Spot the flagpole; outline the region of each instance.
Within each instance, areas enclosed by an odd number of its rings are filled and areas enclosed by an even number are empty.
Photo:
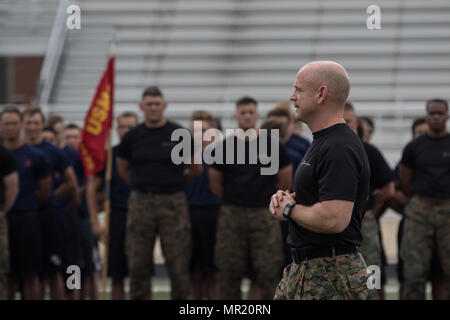
[[[109,255],[110,227],[110,212],[111,208],[110,203],[110,193],[112,170],[112,158],[111,135],[112,129],[109,129],[108,137],[107,142],[107,158],[105,174],[105,198],[104,202],[105,220],[105,234],[106,232],[104,247],[104,265],[102,271],[103,296],[102,299],[105,300],[107,299],[106,295],[107,275]]]
[[[102,299],[105,300],[107,299],[107,294],[106,290],[107,282],[107,276],[109,257],[110,228],[110,213],[111,209],[110,200],[110,194],[112,171],[112,149],[111,142],[112,126],[108,132],[107,145],[106,143],[107,153],[107,157],[105,173],[105,198],[104,202],[105,220],[105,230],[104,253],[104,261],[102,271]],[[114,56],[115,52],[115,34],[113,34],[111,41],[111,56]],[[113,111],[112,121],[113,123],[114,117],[114,113]],[[114,102],[114,97],[111,97],[113,100]]]

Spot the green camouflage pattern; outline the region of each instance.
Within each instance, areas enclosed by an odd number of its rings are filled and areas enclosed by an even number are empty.
[[[171,298],[178,300],[187,299],[189,292],[189,262],[191,254],[191,229],[187,201],[184,192],[180,192],[169,194],[144,193],[133,190],[130,195],[127,220],[126,251],[129,269],[130,287],[130,298],[134,300],[139,299],[149,299],[151,291],[151,271],[153,263],[153,250],[156,233],[160,238],[162,251],[165,258],[165,263],[171,283]]]
[[[367,280],[368,279],[367,268],[363,258],[360,253],[353,253],[333,257],[317,258],[303,261],[299,264],[292,263],[285,268],[283,273],[283,277],[277,287],[274,299],[277,300],[366,300],[368,295]]]
[[[403,298],[414,300],[425,300],[425,286],[429,272],[434,240],[437,247],[436,249],[443,271],[446,284],[447,297],[450,297],[450,199],[434,199],[418,196],[414,196],[405,208],[405,218],[404,231],[400,251],[400,255],[404,262],[404,285]]]
[[[0,211],[0,300],[7,300],[7,281],[9,269],[9,249],[8,244],[7,223],[6,218],[3,212]]]
[[[281,228],[278,220],[271,216],[267,208],[247,208],[231,205],[222,205],[220,212],[218,223],[217,239],[215,251],[215,263],[219,270],[218,276],[220,299],[228,300],[233,299],[241,299],[241,282],[246,270],[247,255],[250,251],[250,256],[255,272],[257,282],[261,288],[262,299],[272,299],[279,277],[279,273],[283,262]]]
[[[367,266],[376,265],[381,269],[382,268],[381,253],[381,240],[379,236],[379,227],[375,217],[372,211],[368,210],[365,214],[361,226],[361,232],[363,239],[361,245],[359,249],[367,265]],[[380,300],[380,290],[376,289],[369,289],[368,300]]]

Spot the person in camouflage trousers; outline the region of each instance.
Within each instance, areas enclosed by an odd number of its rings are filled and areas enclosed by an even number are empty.
[[[245,273],[248,260],[253,267],[250,271],[252,284],[259,289],[255,289],[251,299],[272,299],[274,294],[283,259],[281,228],[280,224],[268,212],[267,207],[271,194],[279,188],[289,190],[292,185],[292,164],[285,148],[280,142],[278,137],[262,130],[256,131],[256,125],[259,115],[256,100],[250,97],[242,97],[236,102],[235,119],[240,129],[213,145],[216,151],[223,158],[208,167],[211,190],[223,202],[218,221],[215,257],[215,263],[218,269],[219,290],[220,300],[241,299],[241,281]],[[265,157],[277,164],[277,168],[271,172],[263,172],[269,165],[261,160]],[[267,144],[264,149],[262,144]],[[253,149],[251,145],[258,147]]]
[[[377,265],[380,269],[382,264],[381,259],[381,241],[379,235],[379,227],[373,212],[369,210],[370,211],[366,211],[361,227],[361,232],[363,239],[359,250],[364,259],[365,262],[368,266]],[[369,290],[368,296],[368,300],[378,300],[380,297],[378,289],[373,289]]]
[[[351,253],[353,254],[339,255],[335,257],[317,258],[303,261],[300,264],[292,263],[285,268],[282,279],[277,287],[274,300],[366,300],[368,293],[367,282],[368,276],[364,260],[360,253]]]
[[[447,297],[450,297],[450,199],[434,199],[418,196],[414,196],[405,209],[405,225],[400,252],[401,256],[404,261],[404,275],[405,281],[404,294],[404,298],[409,299],[425,299],[425,285],[429,273],[431,258],[435,241],[440,262],[442,266],[446,283]]]
[[[364,131],[361,125],[362,123],[356,115],[355,109],[352,103],[347,101],[344,106],[344,119],[352,130],[360,136],[368,159],[370,170],[369,197],[365,209],[365,213],[361,225],[362,243],[361,241],[360,251],[365,261],[368,266],[375,265],[382,269],[383,265],[382,260],[382,254],[383,254],[378,222],[375,213],[380,211],[384,203],[395,195],[394,177],[392,171],[382,154],[374,145],[363,141]],[[374,288],[369,290],[368,300],[375,300],[382,299],[384,295],[383,288],[378,289]]]
[[[297,111],[296,120],[304,121],[313,133],[312,143],[296,170],[294,181],[294,193],[284,190],[279,190],[272,195],[269,207],[270,212],[276,219],[289,222],[289,233],[287,243],[291,249],[293,262],[285,268],[282,279],[277,287],[274,299],[319,300],[331,300],[346,299],[363,300],[367,298],[368,290],[368,281],[367,266],[358,250],[362,240],[361,227],[369,193],[370,171],[368,158],[360,139],[344,121],[344,106],[350,90],[350,83],[348,75],[342,66],[332,61],[313,61],[302,67],[297,73],[291,98]]]
[[[218,267],[220,269],[219,276],[221,299],[241,299],[240,284],[246,269],[246,258],[247,252],[250,252],[258,283],[261,289],[261,295],[262,299],[272,299],[274,290],[279,280],[279,271],[282,265],[282,246],[281,229],[277,220],[268,215],[266,208],[242,208],[238,206],[228,205],[222,205],[219,218],[216,250],[215,255],[215,260]]]
[[[433,242],[441,265],[446,285],[447,299],[450,299],[450,135],[447,129],[447,121],[449,117],[449,109],[447,100],[437,99],[427,101],[426,106],[428,131],[407,144],[403,151],[401,162],[399,166],[399,175],[402,190],[410,200],[405,209],[405,221],[400,253],[403,263],[404,280],[403,299],[425,299],[425,286],[430,269],[430,263],[433,251]]]
[[[160,89],[156,87],[150,87],[144,90],[139,106],[145,117],[144,122],[133,128],[124,135],[117,150],[117,168],[119,175],[130,187],[131,192],[128,202],[126,240],[126,252],[130,281],[130,299],[151,299],[151,269],[153,265],[153,248],[156,235],[159,235],[166,266],[170,277],[172,299],[187,299],[189,294],[189,263],[191,252],[191,229],[186,196],[184,192],[185,186],[196,179],[203,172],[202,164],[194,161],[194,150],[185,151],[185,146],[190,147],[193,142],[188,130],[173,122],[166,119],[164,115],[167,104]],[[187,133],[190,138],[179,142],[172,140],[172,135],[177,132]],[[183,159],[179,158],[179,153],[173,152],[180,144],[183,148]]]
[[[160,237],[162,250],[166,261],[166,266],[171,282],[171,299],[185,299],[189,293],[189,262],[191,251],[191,230],[186,199],[183,192],[168,195],[151,193],[143,193],[133,190],[130,195],[127,225],[126,252],[129,260],[130,289],[131,299],[145,299],[149,297],[151,282],[151,266],[153,262],[153,251],[155,236],[158,232]]]

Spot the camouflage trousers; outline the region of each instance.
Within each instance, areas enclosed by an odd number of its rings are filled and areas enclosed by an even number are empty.
[[[404,299],[425,299],[425,286],[430,268],[431,257],[434,243],[435,243],[438,256],[441,263],[446,284],[447,297],[450,297],[450,199],[434,199],[418,196],[414,196],[405,208],[405,220],[404,231],[400,251],[401,256],[404,262]]]
[[[359,249],[367,265],[367,266],[376,265],[381,269],[382,265],[381,258],[381,240],[379,236],[379,227],[375,216],[371,210],[366,212],[362,221],[361,229],[361,233],[363,238],[361,245]],[[380,293],[378,289],[370,289],[368,295],[368,300],[380,300]]]
[[[9,251],[8,242],[7,225],[7,221],[4,213],[0,211],[0,300],[7,300],[7,287],[9,267]]]
[[[368,276],[365,262],[360,253],[352,253],[333,257],[317,258],[303,261],[299,264],[292,263],[284,269],[283,277],[277,287],[274,299],[277,300],[363,300],[367,299],[368,292],[367,283]]]
[[[222,205],[219,215],[217,237],[215,252],[215,263],[219,270],[219,285],[220,299],[241,299],[241,282],[246,269],[247,256],[249,252],[256,276],[256,280],[261,288],[263,299],[272,299],[279,277],[279,271],[283,262],[281,229],[278,221],[271,216],[267,208],[247,208],[231,205]]]
[[[129,267],[130,287],[130,299],[149,299],[151,290],[151,270],[153,263],[153,249],[156,234],[159,234],[163,253],[171,284],[171,299],[187,299],[189,292],[189,263],[191,252],[191,230],[186,197],[183,191],[170,194],[157,194],[150,192],[145,193],[137,191],[131,191],[127,216],[126,247],[126,253]]]

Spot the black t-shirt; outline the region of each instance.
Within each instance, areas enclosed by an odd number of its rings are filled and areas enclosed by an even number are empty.
[[[428,134],[424,134],[407,144],[403,152],[401,164],[414,170],[414,176],[412,186],[413,192],[426,197],[439,198],[450,198],[450,134],[440,138],[431,138]]]
[[[215,147],[216,152],[218,147],[223,149],[223,157],[222,164],[211,164],[211,167],[220,171],[223,173],[223,203],[237,205],[245,207],[267,207],[270,201],[270,197],[277,191],[277,177],[276,173],[270,175],[262,174],[261,169],[271,167],[271,163],[266,159],[261,158],[260,154],[260,148],[264,140],[259,138],[253,140],[256,146],[257,153],[250,153],[251,142],[239,140],[245,144],[245,159],[244,163],[238,163],[238,138],[233,135],[218,143]],[[290,159],[284,146],[277,141],[279,157],[272,159],[271,140],[270,136],[267,136],[267,154],[263,150],[261,154],[264,158],[266,156],[273,161],[278,161],[280,170],[290,164]],[[233,151],[234,158],[231,164],[227,164],[227,154],[229,150],[226,145],[231,143],[232,138],[234,147]],[[256,161],[250,161],[253,156]]]
[[[369,201],[368,199],[366,210],[372,209],[374,205],[373,192],[376,190],[385,186],[389,183],[394,180],[394,176],[392,171],[379,150],[374,146],[370,144],[363,142],[364,147],[366,151],[369,163],[370,171],[370,182]]]
[[[145,124],[141,124],[129,131],[123,138],[117,150],[117,156],[129,161],[131,168],[131,189],[145,192],[166,193],[171,193],[184,190],[185,184],[184,172],[187,166],[183,164],[175,164],[172,160],[171,156],[172,150],[180,141],[171,141],[172,131],[183,127],[168,121],[164,126],[157,128],[149,128]],[[191,153],[193,152],[191,147]]]
[[[10,150],[16,161],[18,169],[19,179],[19,192],[16,200],[9,214],[13,213],[17,214],[21,212],[33,211],[38,209],[38,204],[35,193],[38,186],[38,181],[52,176],[50,166],[43,152],[37,148],[25,144],[18,148],[19,149]]]
[[[346,229],[342,232],[337,234],[325,234],[317,233],[302,227],[290,220],[289,225],[289,234],[287,240],[288,245],[294,247],[313,246],[360,245],[362,238],[360,230],[361,222],[364,214],[369,192],[370,171],[367,156],[361,141],[355,133],[344,122],[313,133],[314,138],[310,147],[296,171],[294,182],[294,188],[296,193],[295,202],[304,206],[311,206],[319,202],[330,200],[345,200],[355,202],[350,222]]]
[[[0,200],[0,205],[4,205],[5,187],[3,179],[10,174],[18,170],[17,168],[17,164],[13,156],[4,146],[0,145]]]

